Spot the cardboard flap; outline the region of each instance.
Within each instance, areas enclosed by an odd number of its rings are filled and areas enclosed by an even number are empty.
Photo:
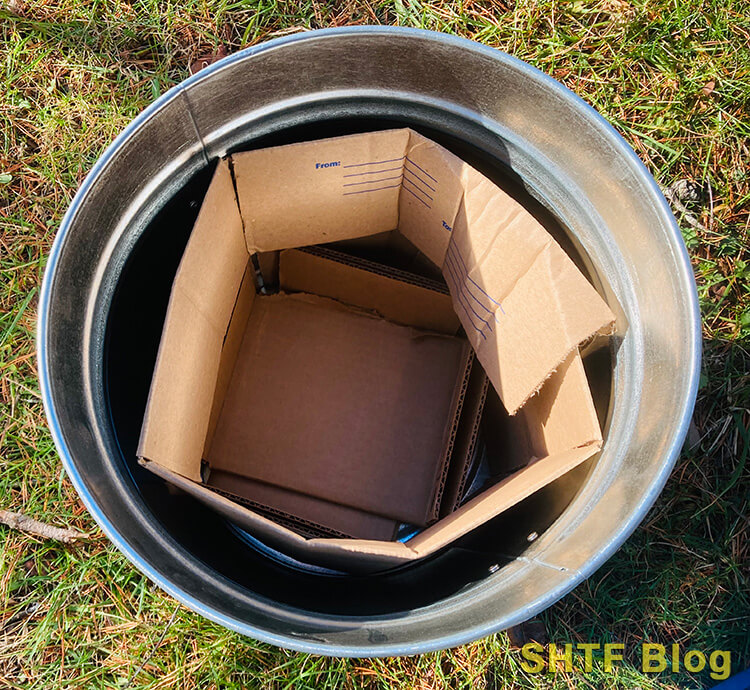
[[[211,469],[207,485],[211,488],[259,513],[266,514],[296,531],[300,531],[305,536],[348,537],[388,541],[394,538],[398,525],[396,521],[323,500],[237,475]]]
[[[536,460],[525,468],[511,475],[483,492],[434,526],[427,529],[406,543],[421,558],[447,545],[526,498],[572,469],[601,449],[600,444],[595,442],[583,447],[570,449],[562,453]]]
[[[464,197],[456,219],[445,259],[443,271],[453,295],[456,310],[481,363],[508,411],[513,414],[538,390],[555,369],[580,343],[596,333],[610,328],[615,318],[606,304],[561,248],[528,211],[479,173],[467,166],[464,170]]]
[[[404,163],[402,186],[399,198],[399,232],[410,241],[438,267],[443,265],[451,235],[452,227],[463,197],[462,170],[465,164],[458,158],[439,145],[410,130],[409,145]]]
[[[531,399],[524,408],[534,452],[537,457],[557,454],[593,443],[601,443],[602,436],[588,381],[580,354],[576,348],[547,381],[538,394]]]
[[[361,308],[375,311],[385,319],[401,324],[452,335],[456,334],[461,325],[454,311],[451,298],[444,286],[438,283],[343,254],[329,249],[311,248],[303,250],[284,250],[279,259],[280,285],[281,291],[309,292],[334,299]]]
[[[409,130],[390,130],[289,145],[236,154],[232,156],[237,193],[244,223],[248,249],[252,252],[291,248],[348,239],[394,229],[398,222],[398,203],[403,164],[409,137]]]
[[[233,185],[227,162],[221,161],[216,170],[177,272],[162,335],[138,449],[138,455],[158,462],[165,467],[186,477],[199,481],[202,450],[208,428],[223,343],[241,281],[249,258],[245,244]]]
[[[379,541],[323,538],[307,539],[280,525],[194,481],[188,479],[155,463],[142,458],[141,463],[145,468],[181,489],[223,516],[260,539],[273,548],[278,548],[294,558],[326,567],[343,568],[351,572],[371,572],[395,566],[416,558],[416,554],[403,543]]]
[[[234,307],[224,339],[217,375],[208,427],[204,443],[202,455],[205,459],[208,453],[230,381],[252,306],[256,297],[254,269],[252,262],[248,261],[236,298]]]
[[[421,556],[437,550],[529,496],[536,491],[564,474],[597,452],[602,447],[601,435],[582,362],[576,349],[565,361],[546,383],[540,395],[530,401],[524,412],[540,429],[532,444],[542,459],[532,458],[529,464],[483,492],[450,515],[406,543]]]

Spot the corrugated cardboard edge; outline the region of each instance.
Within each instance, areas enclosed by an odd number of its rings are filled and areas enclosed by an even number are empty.
[[[312,521],[296,516],[284,511],[213,486],[210,489],[221,496],[225,497],[234,502],[246,507],[254,513],[262,517],[266,517],[278,524],[308,539],[321,537],[344,538],[354,538],[352,534],[347,534]]]
[[[543,442],[548,456],[533,461],[469,501],[452,514],[410,540],[407,544],[422,556],[442,547],[519,502],[550,482],[566,473],[601,449],[602,439],[581,358],[577,351],[568,358],[548,385],[552,386],[533,402],[534,409],[529,411],[537,414],[543,427]],[[571,417],[571,408],[574,401],[576,408]]]
[[[449,295],[449,291],[445,283],[403,270],[377,263],[373,261],[321,246],[312,246],[289,250],[282,250],[282,254],[286,252],[300,252],[327,259],[331,261],[343,263],[349,266],[380,275],[384,277],[426,289],[440,294]]]
[[[468,343],[464,343],[463,368],[457,378],[449,420],[445,433],[443,457],[437,469],[434,485],[434,490],[431,502],[431,509],[425,522],[429,524],[440,518],[440,506],[447,478],[450,468],[450,464],[461,419],[461,415],[469,383],[472,366],[474,362],[474,355]]]
[[[455,442],[453,455],[440,502],[440,518],[445,517],[457,508],[463,495],[470,472],[480,429],[489,382],[479,362],[474,358],[471,369],[469,381]]]
[[[277,524],[297,533],[307,539],[318,538],[355,538],[353,536],[300,517],[268,505],[263,504],[215,487],[210,487],[214,492],[246,507],[254,513],[262,517],[267,517]]]
[[[139,462],[144,467],[192,496],[247,531],[266,542],[270,547],[282,549],[287,554],[304,562],[312,562],[326,567],[341,568],[356,572],[370,572],[392,567],[413,559],[415,554],[401,542],[371,542],[363,540],[316,538],[308,539],[230,500],[199,483],[186,478],[142,457]]]

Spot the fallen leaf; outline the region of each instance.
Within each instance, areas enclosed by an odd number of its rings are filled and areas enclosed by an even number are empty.
[[[215,53],[204,55],[199,57],[189,65],[189,70],[190,74],[193,75],[217,61],[227,56],[228,52],[226,46],[220,44]]]

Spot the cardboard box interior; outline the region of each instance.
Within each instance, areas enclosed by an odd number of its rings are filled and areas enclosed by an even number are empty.
[[[291,555],[326,564],[372,569],[419,558],[440,548],[549,483],[596,452],[601,447],[601,434],[577,346],[595,334],[609,332],[615,317],[556,242],[523,207],[471,167],[435,143],[410,130],[391,130],[236,154],[219,163],[176,276],[143,426],[139,454],[145,465]],[[202,485],[201,462],[210,455],[248,323],[261,297],[255,295],[251,256],[273,256],[276,251],[385,233],[394,229],[440,269],[451,294],[452,312],[401,298],[403,287],[429,289],[402,279],[392,292],[327,277],[355,267],[356,261],[320,268],[314,251],[282,254],[278,275],[289,291],[311,292],[379,312],[393,328],[402,323],[445,334],[456,334],[457,318],[499,400],[512,416],[522,408],[529,457],[526,465],[456,510],[465,465],[442,464],[449,490],[441,501],[421,501],[445,517],[405,542],[341,538],[307,538]],[[455,433],[451,450],[469,447],[476,434],[474,420],[459,429],[460,412],[452,405]],[[487,385],[480,378],[464,375],[467,389],[477,391],[469,407],[481,407]],[[348,510],[340,494],[313,496],[307,487],[304,496],[333,501],[339,510]],[[365,510],[358,520],[402,519]],[[390,523],[380,522],[374,534],[392,534]],[[218,488],[227,479],[212,472]],[[263,402],[258,400],[247,416],[255,414]]]
[[[213,471],[217,470],[401,522],[424,526],[437,519],[440,499],[453,449],[473,356],[464,339],[421,331],[364,314],[327,298],[302,293],[256,297],[216,428],[205,458]],[[345,524],[337,528],[346,534]]]
[[[202,475],[206,486],[307,536],[347,536],[372,539],[393,539],[400,524],[423,527],[445,512],[444,490],[455,504],[471,464],[487,381],[465,340],[454,337],[460,326],[444,284],[327,249],[284,250],[280,256],[282,293],[302,293],[295,296],[257,297],[253,293],[238,299],[223,352],[213,410],[203,454],[211,471]],[[372,320],[373,311],[388,321]],[[240,291],[253,289],[246,280]],[[429,329],[400,328],[397,324]],[[260,459],[248,465],[247,457]]]

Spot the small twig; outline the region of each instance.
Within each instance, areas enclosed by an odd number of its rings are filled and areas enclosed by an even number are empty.
[[[144,669],[148,662],[152,659],[156,652],[163,642],[177,615],[180,608],[180,604],[177,604],[169,620],[162,630],[161,634],[149,653],[129,677],[123,689],[123,690],[127,690],[133,681],[140,673]]]
[[[0,509],[0,524],[4,524],[13,529],[19,530],[47,539],[53,539],[67,544],[72,543],[78,540],[87,539],[91,536],[77,530],[60,528],[41,522],[22,514]]]

